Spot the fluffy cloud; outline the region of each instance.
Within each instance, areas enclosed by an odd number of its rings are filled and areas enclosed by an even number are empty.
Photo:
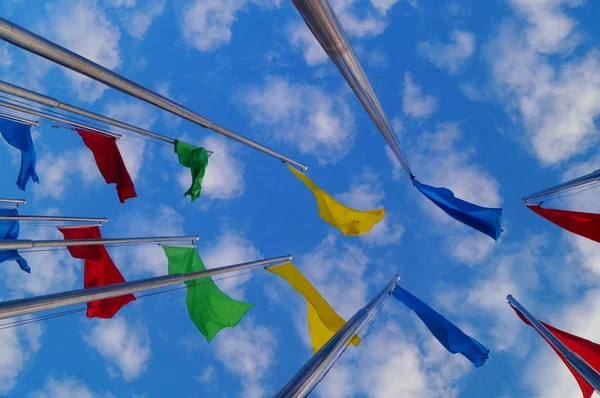
[[[313,85],[294,83],[283,78],[271,76],[267,80],[263,86],[251,86],[245,92],[242,98],[254,123],[264,127],[278,141],[297,146],[301,153],[315,155],[318,159],[320,164],[334,163],[347,154],[354,143],[354,119],[345,98],[340,95],[328,95],[322,88]]]
[[[148,30],[154,19],[162,15],[165,9],[166,0],[157,0],[147,1],[138,7],[134,9],[135,5],[135,0],[128,0],[126,1],[118,0],[107,2],[114,7],[122,7],[126,9],[119,12],[122,25],[127,32],[136,39],[141,40]]]
[[[0,394],[9,396],[26,364],[28,363],[41,347],[41,342],[42,328],[39,323],[33,323],[31,324],[0,330]]]
[[[439,42],[419,42],[417,48],[420,54],[425,58],[441,69],[446,69],[452,74],[456,74],[462,66],[473,54],[475,45],[475,38],[473,34],[469,32],[456,30],[452,32],[452,42],[448,44],[444,44]]]
[[[96,393],[92,391],[82,382],[76,379],[71,378],[55,379],[54,377],[50,377],[45,381],[43,389],[33,392],[30,396],[34,398],[113,398],[114,395],[107,393]]]
[[[407,72],[404,77],[403,106],[403,111],[405,115],[415,118],[427,118],[437,111],[438,106],[437,101],[432,95],[424,95],[421,88],[413,82],[413,79],[411,74]]]

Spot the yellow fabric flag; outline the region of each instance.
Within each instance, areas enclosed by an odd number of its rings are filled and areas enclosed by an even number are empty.
[[[308,308],[308,324],[314,354],[345,324],[344,318],[343,320],[315,288],[294,265],[290,263],[267,268],[267,271],[278,275],[284,279],[299,293],[306,299]],[[361,342],[360,338],[356,334],[350,342],[356,346]]]
[[[316,199],[319,211],[320,217],[327,222],[338,229],[345,235],[361,235],[370,232],[373,226],[382,220],[385,213],[385,209],[381,209],[361,211],[345,206],[337,201],[311,181],[307,176],[293,168],[288,164],[286,164],[290,171],[308,187],[313,193]]]

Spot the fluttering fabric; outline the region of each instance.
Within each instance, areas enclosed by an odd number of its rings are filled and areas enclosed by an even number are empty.
[[[133,183],[114,138],[109,136],[81,129],[75,129],[82,138],[84,143],[92,152],[98,168],[105,180],[107,184],[116,183],[116,189],[121,203],[124,203],[126,199],[133,198],[137,196]]]
[[[176,140],[174,145],[175,149],[175,153],[177,153],[179,162],[182,166],[190,168],[192,179],[192,183],[189,189],[184,194],[184,196],[191,196],[191,202],[193,202],[199,197],[201,190],[201,186],[202,180],[205,174],[208,163],[209,156],[205,148],[194,146],[178,140]]]
[[[282,265],[267,268],[268,271],[279,276],[288,282],[292,288],[302,295],[306,299],[308,310],[308,326],[312,344],[313,353],[317,352],[345,323],[344,319],[339,316],[335,311],[316,289],[292,263],[287,263]],[[355,336],[350,343],[357,345],[360,343],[360,338]]]
[[[67,247],[72,257],[84,260],[84,288],[89,288],[109,285],[126,282],[124,278],[110,257],[104,245],[87,245],[83,246],[73,246]],[[112,318],[124,305],[136,300],[134,294],[129,294],[121,296],[88,302],[86,315],[89,319],[95,317],[105,319]],[[66,240],[77,239],[101,239],[102,235],[98,226],[81,227],[57,227]]]
[[[307,176],[286,164],[289,170],[313,192],[317,203],[320,217],[331,225],[337,228],[345,235],[361,235],[370,232],[373,226],[382,220],[385,213],[385,209],[381,209],[361,211],[345,206],[334,199],[310,180]]]
[[[562,228],[568,231],[581,236],[600,243],[600,214],[553,209],[543,208],[538,205],[527,205],[528,208],[542,217]]]
[[[18,239],[19,233],[19,220],[0,220],[0,240],[14,240]],[[31,273],[31,269],[26,260],[20,256],[17,250],[0,250],[0,263],[13,260],[16,261],[20,268],[27,273]],[[6,216],[11,215],[18,215],[17,209],[6,209],[0,208],[0,215]]]
[[[20,190],[25,191],[26,185],[29,179],[31,179],[38,184],[39,180],[35,170],[36,162],[36,154],[29,125],[5,119],[0,119],[0,132],[8,144],[21,151],[21,166],[17,181],[17,186]]]
[[[590,341],[555,328],[541,321],[540,322],[548,331],[564,344],[568,349],[581,357],[584,361],[598,372],[600,372],[600,345]],[[594,388],[568,363],[564,355],[557,350],[544,336],[540,334],[549,344],[557,354],[573,375],[581,389],[584,398],[590,398],[594,392]],[[532,325],[518,309],[511,306],[523,322],[532,327]]]
[[[447,214],[454,219],[479,231],[489,236],[496,241],[500,236],[502,232],[501,220],[502,212],[502,208],[488,208],[479,206],[455,197],[453,192],[448,189],[435,187],[423,184],[413,178],[413,183],[418,190]]]
[[[436,339],[450,352],[454,354],[460,353],[473,363],[477,367],[483,366],[488,358],[489,350],[476,340],[464,333],[456,326],[426,304],[399,286],[396,286],[393,292],[393,296],[415,312],[417,316],[421,319]]]
[[[232,299],[219,289],[210,277],[207,277],[184,282],[188,287],[186,300],[188,312],[193,322],[209,343],[219,331],[226,327],[235,327],[250,308],[255,305]],[[194,247],[184,247],[162,246],[168,259],[168,275],[179,274],[184,274],[206,270],[201,258]]]

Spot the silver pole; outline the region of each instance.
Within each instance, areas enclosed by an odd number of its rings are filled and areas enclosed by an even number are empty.
[[[26,203],[26,200],[24,199],[16,199],[4,198],[0,198],[0,203],[6,203],[15,204],[16,208],[17,207]]]
[[[526,203],[532,200],[536,199],[560,192],[569,189],[575,188],[586,184],[593,181],[600,181],[600,169],[591,173],[575,179],[566,182],[547,189],[522,198],[522,202]]]
[[[103,130],[87,125],[74,121],[66,119],[56,116],[45,113],[18,105],[4,101],[0,101],[0,106],[12,109],[21,112],[37,116],[43,118],[55,121],[84,129],[95,132],[112,137],[116,139],[120,139],[122,135]]]
[[[200,238],[197,236],[175,236],[171,237],[153,237],[131,238],[115,238],[93,239],[54,240],[41,240],[37,241],[27,240],[6,240],[0,241],[0,250],[15,250],[34,248],[59,247],[85,246],[88,245],[118,245],[125,244],[148,243],[159,243],[185,241],[190,240],[194,243]]]
[[[107,222],[109,218],[75,217],[51,216],[41,216],[19,215],[0,215],[0,220],[8,220],[31,221],[46,221],[69,222],[83,222],[98,223],[103,224]]]
[[[307,169],[307,166],[253,141],[216,124],[197,113],[128,79],[110,70],[56,44],[0,17],[0,38],[15,45],[91,78],[127,94],[149,103],[201,126],[207,128],[297,167],[303,171]]]
[[[32,126],[38,126],[40,122],[30,120],[13,115],[7,114],[0,112],[0,117],[6,119],[12,120],[21,123],[26,124]]]
[[[311,358],[283,387],[273,398],[280,398],[303,397],[309,394],[331,366],[333,366],[333,361],[340,356],[345,347],[353,337],[367,322],[376,309],[385,297],[390,294],[399,279],[397,274],[367,305],[355,313],[355,315],[338,330],[324,346],[315,354]]]
[[[52,294],[30,298],[7,301],[0,303],[0,319],[68,306],[83,303],[111,298],[142,291],[160,288],[198,279],[259,266],[270,266],[291,261],[292,255],[278,257],[233,265],[203,271],[181,274],[168,275],[128,282]]]
[[[542,324],[535,318],[519,303],[511,295],[507,295],[508,304],[515,308],[530,322],[534,329],[547,340],[547,342],[563,355],[566,360],[597,392],[600,392],[600,374],[584,360],[580,356],[573,352],[557,338]]]

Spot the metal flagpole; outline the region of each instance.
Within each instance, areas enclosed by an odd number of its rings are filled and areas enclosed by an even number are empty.
[[[24,199],[16,199],[4,198],[0,198],[0,203],[6,203],[13,204],[17,207],[26,203],[26,200]]]
[[[17,46],[84,75],[109,86],[188,120],[196,124],[209,129],[297,167],[302,171],[306,170],[307,166],[277,152],[214,123],[197,113],[128,79],[110,70],[25,29],[0,17],[0,38]]]
[[[366,306],[361,309],[332,336],[330,340],[315,354],[311,358],[283,387],[273,398],[280,398],[303,397],[309,394],[341,354],[345,347],[353,337],[367,322],[373,314],[378,306],[395,287],[399,277],[397,274]]]
[[[17,250],[33,248],[62,247],[82,246],[91,245],[116,245],[125,244],[148,243],[160,243],[186,241],[191,240],[193,244],[200,238],[197,236],[174,236],[170,237],[153,237],[131,238],[114,238],[92,239],[55,240],[41,240],[37,241],[27,240],[6,240],[0,241],[0,250]]]
[[[76,217],[54,216],[42,216],[20,215],[0,215],[0,220],[8,220],[31,221],[46,221],[69,222],[83,222],[98,223],[103,224],[107,222],[109,218]]]
[[[557,338],[542,324],[535,318],[519,303],[509,294],[507,298],[509,305],[518,310],[531,324],[537,331],[541,335],[545,338],[548,343],[561,353],[568,363],[594,388],[598,392],[600,392],[600,374],[584,360],[580,356],[573,352]]]
[[[536,199],[577,187],[581,186],[593,181],[600,181],[600,169],[591,173],[544,190],[522,198],[522,202],[526,203],[532,200]]]
[[[84,129],[105,135],[112,137],[116,139],[120,139],[122,135],[110,132],[93,127],[74,121],[66,119],[56,116],[45,113],[32,109],[4,101],[0,101],[0,106],[3,107],[12,109],[21,112],[37,116],[43,118],[55,121]]]
[[[83,303],[110,298],[152,289],[160,288],[199,279],[260,266],[270,266],[282,264],[291,261],[292,255],[278,257],[244,263],[184,274],[178,274],[168,275],[134,281],[52,294],[30,298],[7,301],[0,303],[0,319],[68,306]]]
[[[0,118],[8,119],[11,120],[32,126],[38,126],[40,122],[30,120],[13,115],[7,114],[0,112]]]

